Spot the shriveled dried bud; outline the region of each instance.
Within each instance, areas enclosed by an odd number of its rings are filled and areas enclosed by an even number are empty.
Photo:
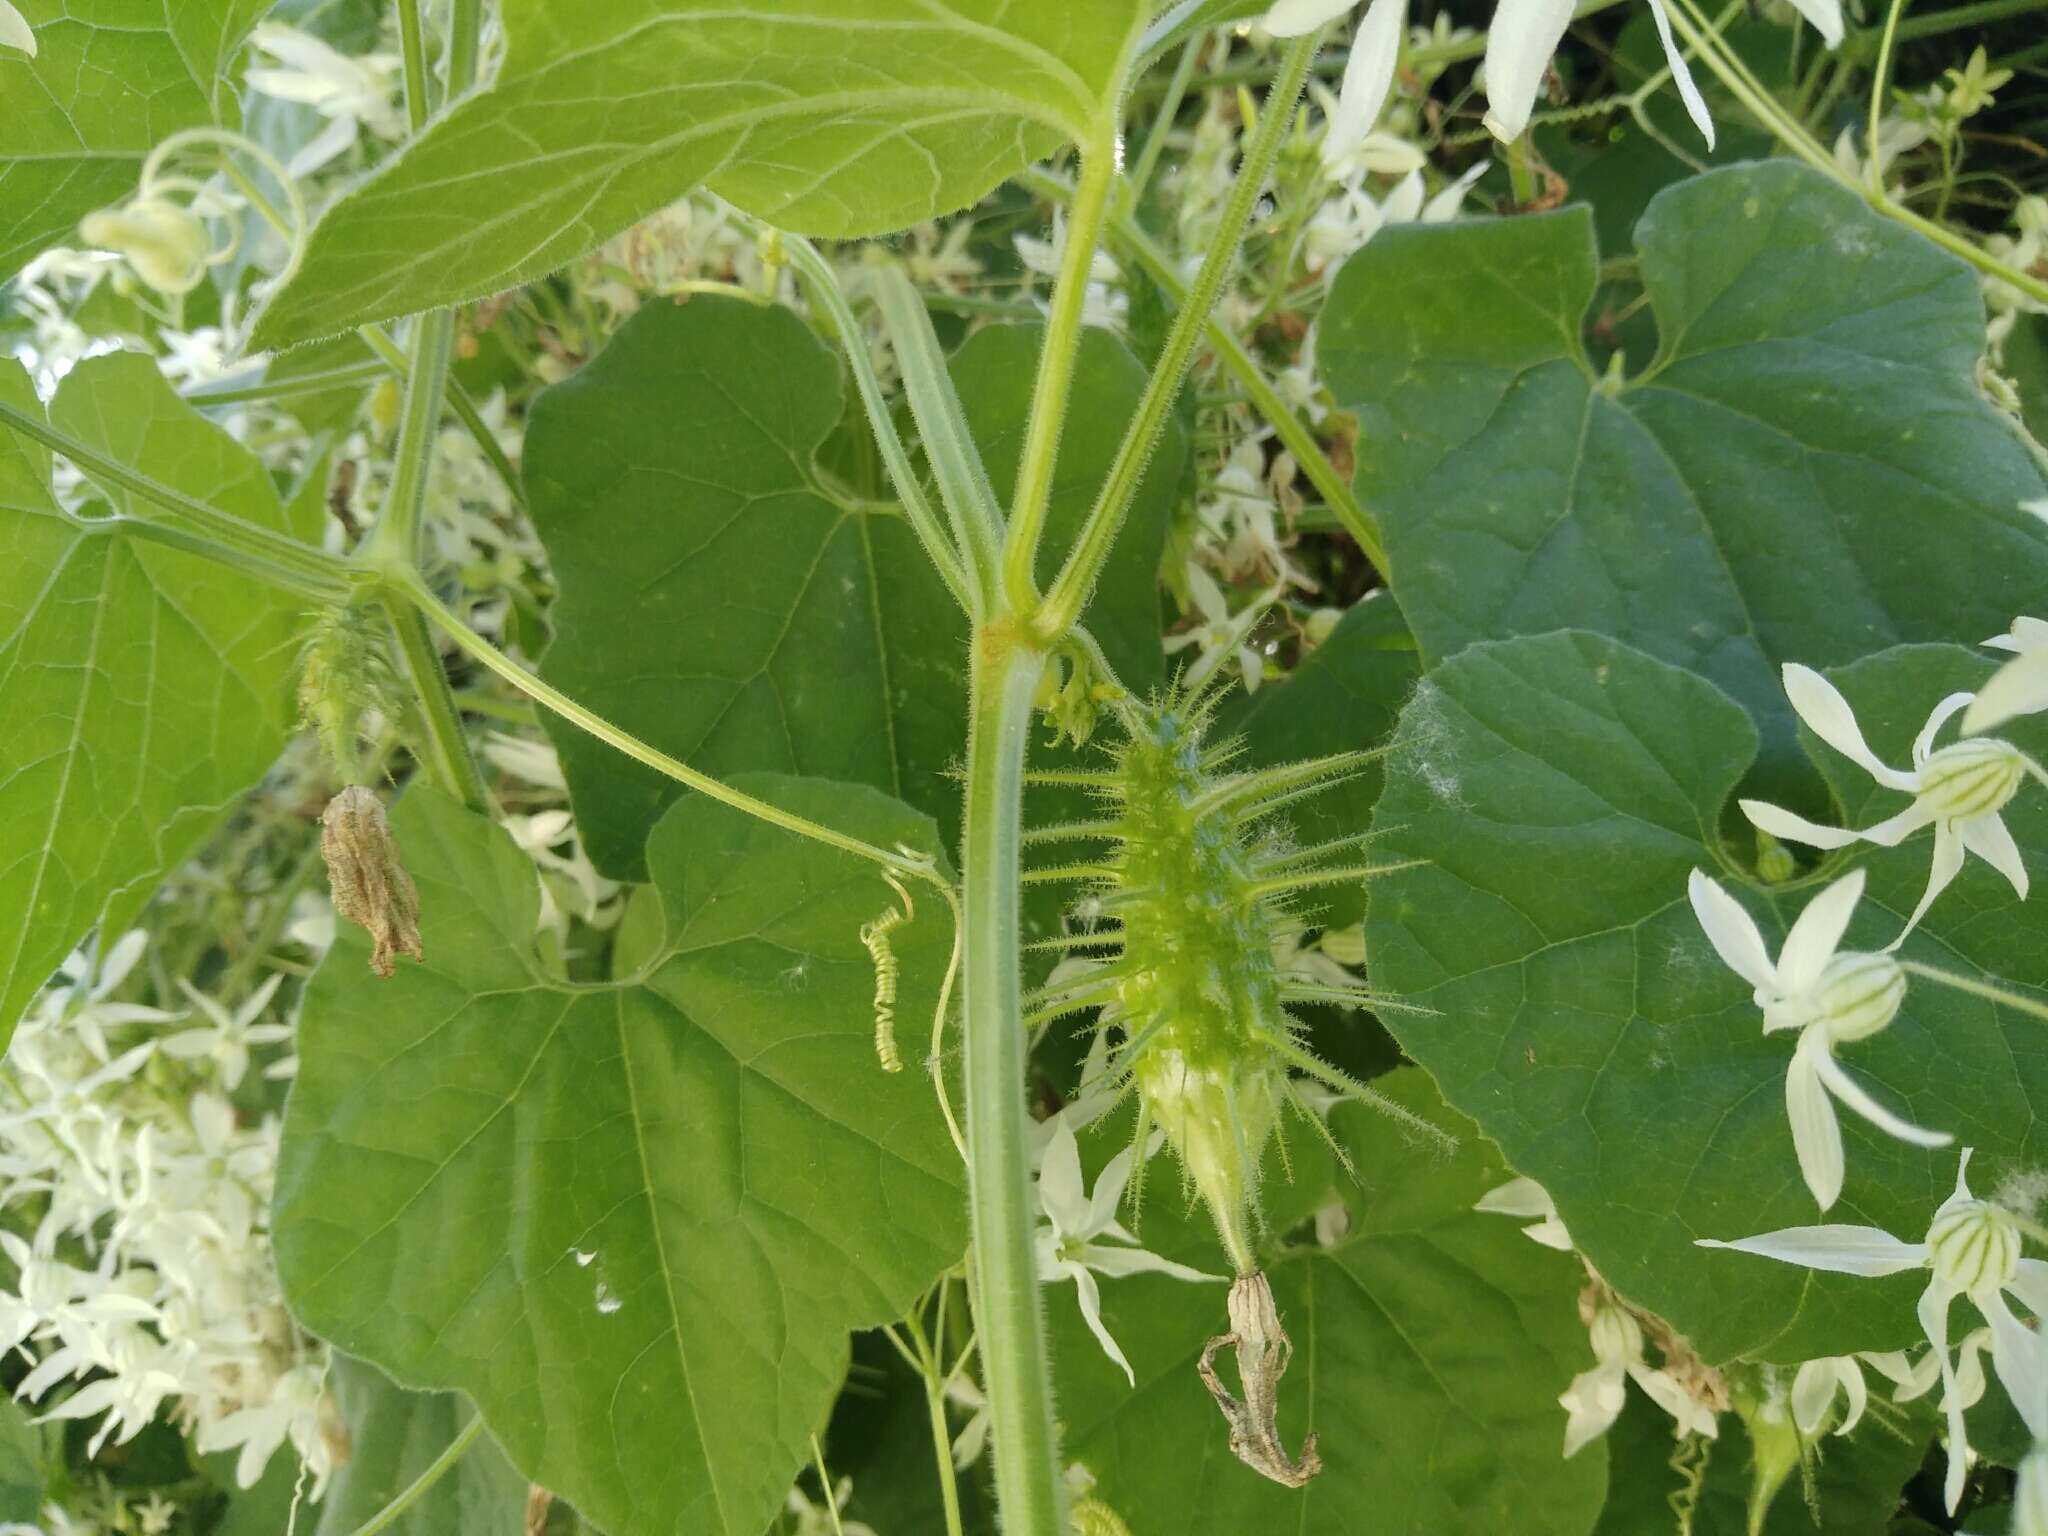
[[[424,959],[418,924],[418,895],[413,881],[404,868],[381,803],[370,789],[351,785],[331,800],[322,818],[321,853],[328,870],[336,914],[365,928],[374,940],[371,969],[378,977],[389,978],[395,971],[395,956],[402,952],[417,960]]]
[[[1278,1387],[1291,1359],[1292,1346],[1278,1315],[1269,1284],[1263,1272],[1237,1276],[1226,1303],[1233,1332],[1209,1340],[1198,1362],[1198,1372],[1229,1424],[1229,1446],[1241,1461],[1270,1480],[1289,1487],[1302,1487],[1322,1470],[1315,1433],[1308,1434],[1298,1462],[1289,1455],[1280,1440],[1276,1420]],[[1224,1348],[1234,1348],[1244,1398],[1240,1400],[1223,1385],[1213,1366],[1214,1356]]]

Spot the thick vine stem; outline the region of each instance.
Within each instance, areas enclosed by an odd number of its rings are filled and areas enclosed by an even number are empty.
[[[1025,1097],[1026,1039],[1020,999],[1020,825],[1025,758],[1044,653],[1030,646],[1017,619],[1007,616],[983,627],[975,639],[965,805],[965,965],[963,979],[966,1096],[974,1298],[999,1500],[1006,1536],[1064,1536],[1066,1529],[1058,1468],[1052,1396],[1034,1250],[1034,1213],[1029,1171],[1030,1118]]]

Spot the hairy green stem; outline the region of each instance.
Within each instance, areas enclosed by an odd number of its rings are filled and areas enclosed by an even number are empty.
[[[901,437],[864,343],[860,326],[832,268],[807,240],[784,235],[783,251],[803,280],[811,300],[828,317],[839,337],[874,439],[904,512],[925,551],[963,611],[973,613],[975,598],[959,552],[925,492]]]
[[[615,726],[498,650],[437,598],[415,574],[400,571],[386,574],[391,593],[410,603],[461,650],[523,694],[627,756],[712,799],[781,828],[870,861],[896,873],[918,877],[949,893],[948,883],[925,856],[911,852],[886,850],[755,798],[694,769]]]
[[[477,1415],[456,1436],[442,1453],[405,1489],[389,1503],[353,1532],[350,1536],[375,1536],[395,1523],[450,1470],[459,1462],[481,1435],[484,1427],[481,1415]]]
[[[1092,269],[1117,172],[1116,125],[1113,118],[1082,149],[1080,175],[1065,231],[1065,244],[1044,332],[1030,410],[1014,488],[1011,517],[1002,557],[1002,582],[1009,605],[1028,613],[1038,601],[1035,564],[1048,510],[1059,445],[1070,397]]]
[[[179,542],[199,553],[231,552],[246,569],[309,595],[340,601],[352,591],[355,578],[346,562],[278,531],[248,522],[111,459],[53,426],[39,415],[0,401],[0,426],[37,442],[105,484],[114,486],[188,522],[197,536],[177,540],[174,534],[162,535],[163,542]],[[144,519],[125,519],[131,525]]]
[[[369,558],[400,561],[417,566],[423,553],[423,513],[440,422],[443,393],[453,342],[453,312],[442,308],[417,318],[412,339],[391,484],[381,516],[370,540]]]
[[[424,750],[422,754],[437,784],[473,811],[486,814],[489,809],[488,791],[463,727],[461,715],[440,656],[422,616],[400,603],[391,609],[390,618],[400,664],[420,710]]]
[[[1240,383],[1250,404],[1270,426],[1320,495],[1336,523],[1349,533],[1378,570],[1385,574],[1389,568],[1377,521],[1358,501],[1345,477],[1335,468],[1309,428],[1266,378],[1258,362],[1225,324],[1211,316],[1206,335],[1224,369]],[[1187,284],[1168,255],[1129,213],[1113,213],[1107,225],[1113,242],[1139,263],[1158,286],[1177,302],[1185,303]],[[1047,172],[1028,171],[1020,180],[1040,195],[1071,197],[1072,185]]]
[[[1270,89],[1206,257],[1177,315],[1107,479],[1071,552],[1034,620],[1034,629],[1043,640],[1055,640],[1077,621],[1124,520],[1184,378],[1247,231],[1251,215],[1294,117],[1294,108],[1320,40],[1319,32],[1295,40],[1286,51],[1279,75]]]
[[[1020,826],[1025,754],[1044,654],[1021,643],[1020,624],[1007,617],[983,629],[975,640],[965,802],[965,938],[963,994],[973,1291],[1001,1517],[1006,1536],[1066,1536],[1057,1458],[1051,1384],[1034,1249],[1034,1205],[1029,1173],[1029,1114],[1025,1096],[1026,1036],[1020,1000]]]
[[[1962,5],[1900,23],[1895,30],[1898,39],[1904,41],[1915,40],[1982,25],[2048,8],[2048,0],[1979,0],[1979,3]]]

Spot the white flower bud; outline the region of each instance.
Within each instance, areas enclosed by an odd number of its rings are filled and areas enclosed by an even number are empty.
[[[1640,1326],[1624,1309],[1611,1304],[1602,1304],[1594,1312],[1588,1323],[1590,1338],[1596,1359],[1607,1364],[1636,1361],[1642,1359],[1644,1343]]]
[[[1919,802],[1939,820],[1968,819],[1997,813],[2013,798],[2025,778],[2025,759],[2012,745],[1994,738],[1967,738],[1934,752],[1920,770]]]
[[[1836,953],[1825,966],[1817,983],[1806,993],[1764,999],[1766,1030],[1819,1026],[1833,1043],[1862,1040],[1885,1028],[1898,1013],[1906,990],[1906,978],[1899,964],[1888,955],[1853,952]]]
[[[1961,1293],[1972,1295],[2008,1286],[2018,1273],[2023,1238],[2012,1214],[1984,1200],[1953,1201],[1935,1220],[1927,1234],[1930,1263],[1936,1275]]]
[[[80,236],[92,246],[120,253],[148,287],[173,297],[193,291],[204,277],[212,254],[211,239],[202,221],[188,209],[161,197],[143,196],[122,207],[105,209],[87,215],[80,225]]]

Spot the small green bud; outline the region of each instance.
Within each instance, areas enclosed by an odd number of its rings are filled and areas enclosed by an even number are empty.
[[[1786,845],[1760,827],[1755,832],[1757,845],[1756,872],[1759,878],[1767,884],[1779,884],[1791,879],[1798,873],[1797,858]]]

